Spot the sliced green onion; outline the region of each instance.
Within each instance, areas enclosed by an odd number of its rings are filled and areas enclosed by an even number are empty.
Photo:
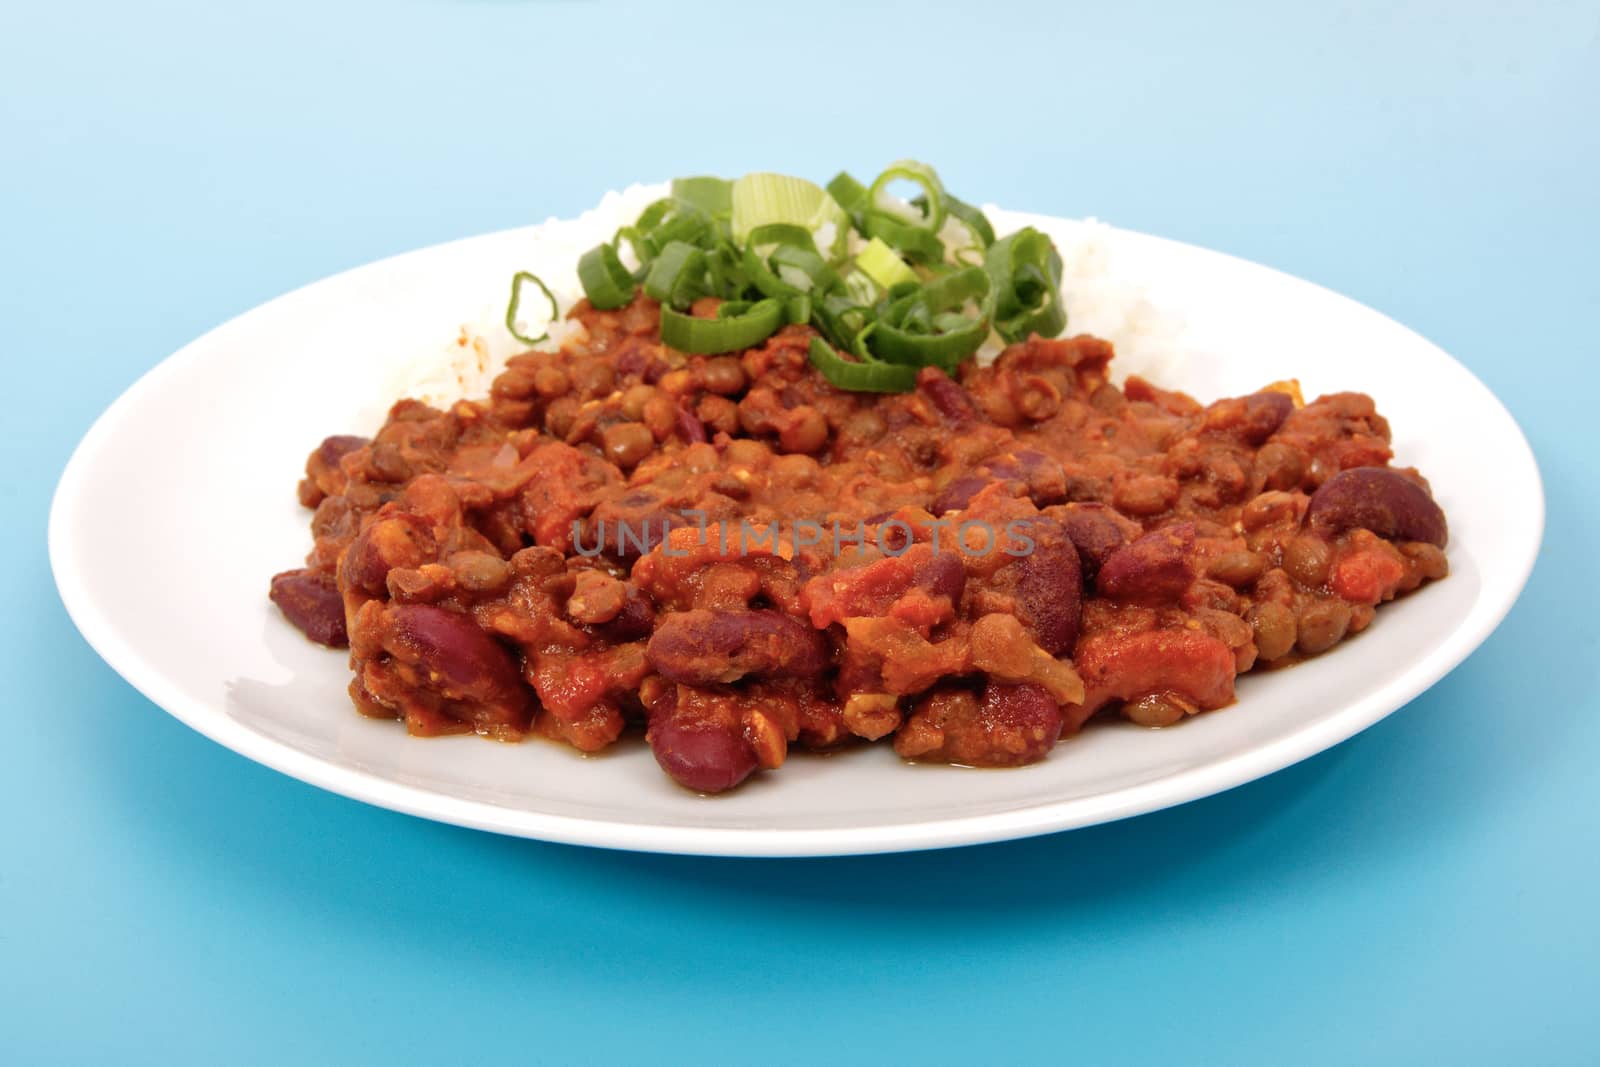
[[[718,296],[728,302],[739,298],[750,285],[750,279],[744,268],[744,259],[732,242],[719,241],[706,254],[706,278],[713,296]]]
[[[970,266],[953,271],[929,283],[924,290],[924,300],[932,311],[937,312],[959,307],[968,300],[982,300],[988,293],[991,283],[990,277],[982,267]]]
[[[846,360],[822,339],[813,337],[809,345],[808,358],[828,382],[839,388],[854,391],[889,393],[906,392],[914,388],[918,372],[918,367],[868,361],[854,362]]]
[[[791,284],[796,284],[792,279],[800,277],[807,281],[807,290],[826,290],[839,284],[840,278],[817,252],[802,247],[785,245],[776,248],[769,258],[769,263]]]
[[[879,211],[868,211],[864,219],[863,232],[870,238],[878,238],[915,262],[934,264],[942,261],[944,257],[944,245],[935,232],[921,226],[910,224],[899,216]]]
[[[856,257],[856,266],[879,286],[886,289],[903,282],[918,282],[917,276],[901,257],[880,238],[873,237]]]
[[[650,267],[644,283],[645,293],[654,299],[681,309],[686,308],[697,298],[705,294],[706,255],[700,248],[682,241],[670,241],[661,251]]]
[[[732,181],[710,176],[692,176],[674,179],[671,185],[672,197],[691,204],[712,217],[730,216],[732,208]]]
[[[746,247],[762,249],[772,246],[787,245],[817,251],[817,245],[812,231],[803,226],[780,222],[759,225],[751,229],[746,237]]]
[[[742,263],[744,271],[750,282],[763,296],[778,299],[788,299],[805,294],[805,290],[787,281],[764,260],[752,246],[746,249]]]
[[[986,249],[994,243],[996,239],[992,225],[982,211],[976,207],[947,194],[945,200],[945,205],[949,215],[955,218],[972,233],[979,247]]]
[[[932,167],[917,160],[900,160],[891,164],[874,180],[868,191],[868,204],[870,210],[906,218],[922,228],[936,234],[942,226],[946,214],[945,195],[942,183]],[[889,195],[888,186],[895,180],[909,181],[921,187],[922,195],[917,199],[921,206],[920,212],[915,204],[902,205]],[[901,210],[902,206],[909,207],[918,217],[911,219]]]
[[[839,285],[839,277],[814,249],[808,232],[783,224],[771,224],[752,231],[753,236],[804,238],[793,243],[778,243],[769,255],[763,256],[758,249],[758,240],[753,240],[744,253],[743,266],[753,285],[765,296],[781,299],[827,290]]]
[[[706,270],[712,293],[724,299],[738,299],[752,284],[744,267],[742,255],[730,241],[719,239],[707,253]]]
[[[673,349],[689,354],[712,354],[740,350],[754,346],[774,333],[785,321],[784,303],[773,299],[765,299],[752,304],[729,302],[719,307],[717,319],[700,318],[679,312],[664,304],[661,310],[660,331],[662,342]]]
[[[639,266],[632,276],[636,282],[642,280],[654,255],[654,249],[643,232],[636,226],[623,226],[618,229],[614,235],[611,243],[618,251],[620,263],[620,253],[624,241],[628,244],[635,259],[639,261]]]
[[[825,225],[831,224],[833,232],[829,247],[830,255],[837,255],[843,249],[850,224],[849,215],[819,186],[800,178],[770,173],[752,173],[733,181],[731,195],[731,232],[735,242],[744,243],[756,227],[774,223],[787,223],[816,233]]]
[[[893,287],[879,316],[870,343],[873,354],[885,361],[923,366],[934,365],[953,373],[959,363],[974,354],[990,333],[985,308],[970,316],[956,310],[971,301],[982,301],[991,285],[986,271],[975,266],[952,271],[924,285],[900,283]]]
[[[505,324],[509,333],[517,340],[525,344],[534,345],[547,340],[549,335],[548,324],[559,319],[559,307],[556,299],[549,289],[538,276],[526,271],[519,271],[513,277],[511,285],[511,294],[505,317]],[[522,297],[523,285],[528,282],[536,285],[548,301],[550,313],[546,321],[547,325],[546,331],[538,337],[530,338],[519,332],[517,325],[517,317]]]
[[[870,342],[872,353],[890,363],[918,366],[937,366],[952,373],[959,364],[978,350],[990,332],[986,320],[961,318],[959,327],[954,320],[945,320],[943,333],[914,331],[895,326],[882,319],[878,321]]]
[[[1061,257],[1048,236],[1030,226],[1001,239],[990,247],[985,262],[991,285],[989,298],[995,329],[1006,341],[1014,343],[1025,340],[1032,334],[1049,337],[1057,336],[1066,326],[1067,318],[1060,294],[1062,267]]]
[[[648,272],[649,265],[667,244],[677,241],[708,247],[719,235],[717,226],[710,215],[689,201],[668,196],[653,202],[644,209],[633,225],[620,227],[611,243],[619,246],[624,240],[630,245],[640,265],[634,279],[642,280]]]
[[[813,301],[812,321],[833,343],[853,351],[857,350],[859,340],[871,327],[874,321],[870,298],[858,302],[842,290],[824,293],[820,300]]]
[[[873,279],[860,270],[852,270],[843,277],[843,285],[846,292],[858,305],[870,305],[875,302],[879,295],[880,287]]]
[[[848,213],[857,229],[861,229],[866,210],[870,205],[868,188],[847,172],[842,171],[826,185],[826,190],[843,209]]]
[[[635,290],[635,279],[619,260],[615,247],[609,244],[602,244],[583,254],[578,263],[579,279],[587,297],[595,308],[605,310],[620,308],[632,301]]]

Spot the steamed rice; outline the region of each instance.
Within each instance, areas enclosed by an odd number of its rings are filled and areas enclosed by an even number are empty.
[[[1048,228],[1062,256],[1063,296],[1068,315],[1067,335],[1090,333],[1110,341],[1117,347],[1112,376],[1120,382],[1132,373],[1159,379],[1181,359],[1184,324],[1180,318],[1155,306],[1129,266],[1117,260],[1107,224],[1092,218],[1055,222]],[[505,328],[505,296],[502,289],[487,295],[481,313],[459,327],[458,334],[433,350],[422,352],[399,368],[387,392],[390,397],[415,397],[442,408],[460,399],[485,396],[510,357],[528,349]],[[583,295],[576,264],[585,251],[612,238],[619,227],[633,222],[649,204],[670,192],[665,182],[607,192],[596,207],[571,220],[551,219],[528,230],[531,266],[555,295],[563,317]],[[520,307],[519,332],[535,337],[549,328],[549,340],[538,347],[556,348],[582,326],[564,319],[546,323],[547,304],[535,290],[527,293]],[[993,361],[1002,346],[994,336],[976,355],[981,362]],[[985,211],[1002,222],[995,228],[1001,237],[1011,230],[993,205],[985,205]]]

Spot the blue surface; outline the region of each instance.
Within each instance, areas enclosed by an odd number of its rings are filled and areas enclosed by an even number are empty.
[[[1600,717],[1597,708],[1595,434],[1600,48],[1597,4],[1184,5],[889,7],[857,13],[442,0],[383,4],[30,3],[0,9],[0,316],[6,374],[0,636],[9,712],[0,773],[0,1063],[117,1062],[810,1061],[952,1060],[994,1055],[1075,1062],[1596,1062],[1600,981]],[[371,809],[280,777],[195,736],[126,687],[78,638],[53,593],[43,542],[49,494],[70,449],[98,412],[140,374],[192,336],[286,289],[391,252],[579,210],[609,186],[686,172],[779,168],[825,178],[841,163],[863,173],[901,154],[930,159],[962,194],[1056,214],[1089,214],[1260,260],[1343,291],[1406,322],[1459,356],[1509,404],[1538,452],[1550,496],[1547,544],[1528,591],[1501,630],[1459,670],[1395,717],[1326,755],[1223,796],[1117,825],[983,849],[823,862],[710,861],[615,854],[496,838]],[[950,45],[956,76],[922,65],[927,43]]]

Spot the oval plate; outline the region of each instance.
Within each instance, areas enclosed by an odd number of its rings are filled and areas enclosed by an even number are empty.
[[[1533,455],[1508,412],[1475,377],[1434,345],[1382,315],[1310,283],[1215,252],[1116,229],[1105,236],[1123,274],[1132,271],[1161,310],[1183,316],[1193,348],[1227,356],[1192,356],[1159,382],[1209,400],[1297,376],[1309,396],[1345,389],[1369,392],[1394,426],[1397,462],[1425,470],[1450,520],[1452,577],[1382,610],[1368,632],[1293,670],[1242,677],[1236,705],[1157,732],[1118,723],[1098,724],[1060,745],[1045,763],[1006,772],[902,764],[885,744],[829,756],[794,755],[779,773],[760,775],[727,797],[699,798],[672,785],[637,739],[594,758],[540,740],[508,746],[468,737],[414,740],[398,724],[361,718],[348,703],[346,656],[308,644],[266,601],[267,577],[296,564],[309,548],[308,517],[293,496],[306,454],[326,434],[361,428],[394,372],[395,355],[455,336],[466,311],[482,306],[528,258],[528,230],[513,230],[412,252],[330,278],[260,306],[188,345],[139,380],[92,426],[64,471],[52,508],[48,546],[56,581],[69,614],[94,649],[141,693],[201,733],[258,762],[339,794],[427,818],[509,834],[602,847],[719,855],[826,855],[919,849],[994,841],[1101,823],[1210,795],[1290,765],[1340,742],[1394,711],[1455,667],[1493,631],[1524,586],[1542,539],[1543,496]],[[1068,232],[1070,222],[996,211],[995,222]]]

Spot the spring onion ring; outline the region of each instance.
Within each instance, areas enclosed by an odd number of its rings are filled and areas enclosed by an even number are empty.
[[[677,311],[666,305],[662,305],[660,327],[662,343],[687,354],[714,354],[749,348],[763,341],[784,324],[786,307],[776,299],[765,299],[754,303],[739,301],[727,302],[719,306],[717,318],[699,318]]]
[[[651,263],[644,284],[644,290],[651,298],[680,309],[686,308],[698,297],[706,294],[707,290],[703,282],[706,271],[706,256],[702,249],[682,241],[675,240],[668,243]]]
[[[605,310],[621,308],[633,299],[636,286],[633,276],[622,263],[613,244],[601,244],[583,254],[578,263],[578,275],[586,296],[595,308]]]
[[[1059,253],[1046,235],[1030,226],[997,241],[990,248],[984,262],[992,284],[990,300],[995,329],[1006,342],[1017,343],[1034,334],[1049,337],[1057,336],[1066,326],[1066,313],[1060,298],[1062,263]]]
[[[841,356],[819,336],[811,339],[808,351],[808,359],[829,382],[839,388],[852,391],[890,393],[909,391],[914,388],[919,369],[914,366],[867,361],[859,362],[848,361]]]
[[[532,346],[547,340],[549,336],[548,325],[545,333],[531,339],[519,332],[517,325],[517,314],[520,308],[523,287],[524,283],[531,283],[537,286],[549,303],[550,313],[546,323],[555,322],[559,317],[559,303],[548,287],[538,276],[526,271],[519,271],[513,277],[511,285],[511,293],[505,316],[505,325],[511,336],[520,342]]]

